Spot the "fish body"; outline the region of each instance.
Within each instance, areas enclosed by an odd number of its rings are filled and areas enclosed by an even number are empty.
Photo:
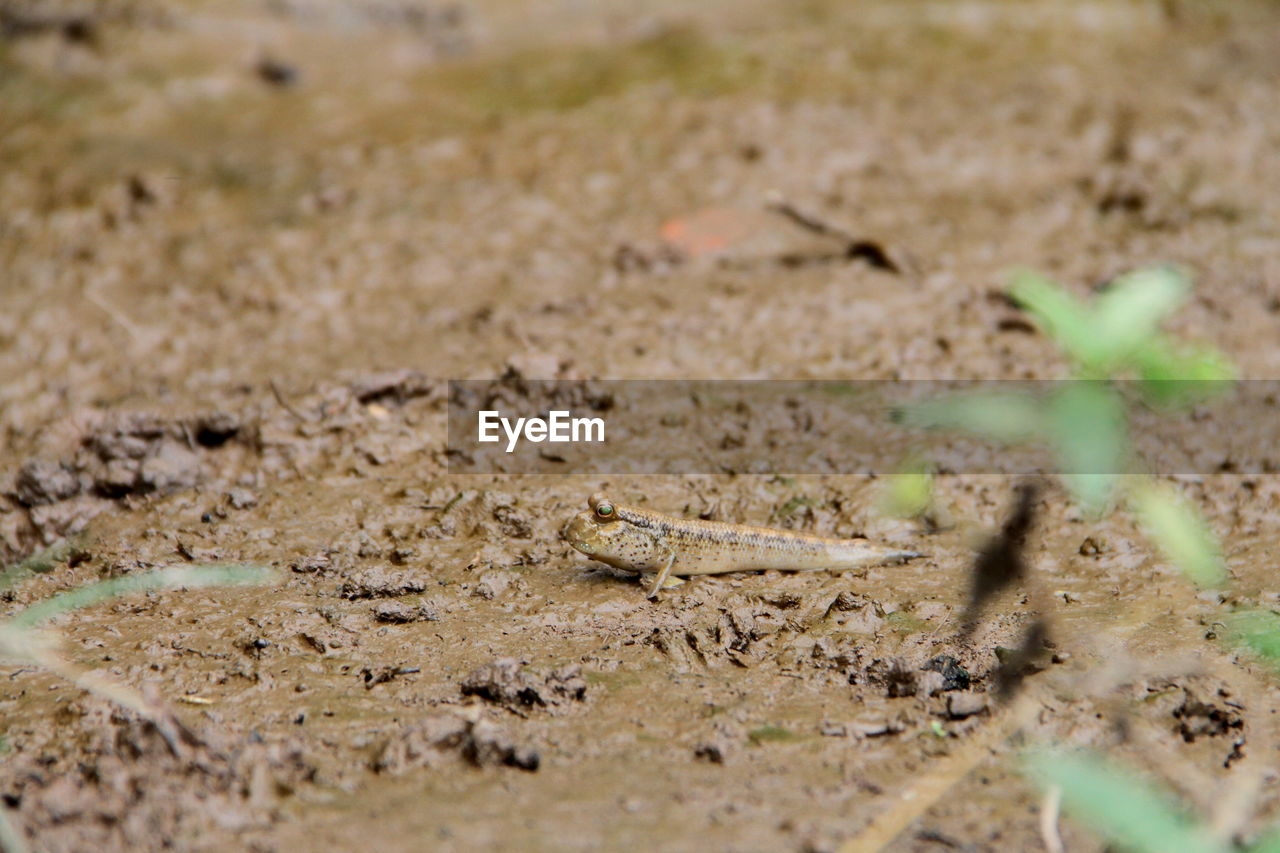
[[[576,515],[564,530],[564,538],[578,551],[619,569],[657,575],[651,594],[651,598],[670,576],[685,576],[754,570],[848,570],[911,559],[922,555],[881,546],[864,539],[841,539],[749,525],[680,518],[636,507],[618,504],[599,493],[589,499],[589,509]]]

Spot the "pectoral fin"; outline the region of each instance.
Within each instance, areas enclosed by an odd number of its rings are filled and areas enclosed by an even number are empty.
[[[673,552],[666,559],[662,567],[658,572],[652,585],[647,597],[652,600],[656,600],[660,590],[668,585],[668,581],[676,558]]]

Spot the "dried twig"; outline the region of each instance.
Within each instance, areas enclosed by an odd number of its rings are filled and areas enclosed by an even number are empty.
[[[914,821],[930,809],[946,792],[988,758],[995,747],[1014,735],[1030,722],[1040,707],[1040,700],[1033,691],[1026,691],[1016,698],[989,723],[988,727],[959,748],[935,771],[906,789],[893,806],[876,816],[858,835],[844,843],[838,853],[873,853],[885,847]]]
[[[771,193],[766,199],[766,209],[783,216],[802,228],[819,235],[833,237],[850,244],[859,242],[859,238],[844,229],[808,212],[803,211],[777,193]]]
[[[105,313],[126,331],[134,341],[140,341],[143,336],[140,328],[117,308],[98,293],[92,287],[88,287],[83,291],[86,299]]]
[[[873,240],[858,237],[847,230],[798,207],[775,192],[766,197],[766,209],[782,216],[801,228],[815,234],[836,239],[844,245],[843,257],[850,260],[861,259],[873,267],[898,274],[902,272],[901,268],[879,243]]]
[[[32,654],[31,659],[46,670],[80,687],[134,712],[153,725],[175,757],[182,758],[183,754],[179,729],[180,725],[166,706],[160,701],[150,701],[140,692],[129,686],[114,680],[98,672],[81,668],[50,649],[41,649]]]
[[[269,381],[269,387],[277,403],[296,419],[308,423],[311,419],[300,412],[287,401],[274,379]]]

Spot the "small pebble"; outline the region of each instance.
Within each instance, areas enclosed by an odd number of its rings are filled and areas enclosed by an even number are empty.
[[[986,710],[988,703],[987,697],[982,694],[961,692],[950,694],[947,699],[947,714],[953,719],[961,719],[981,713]]]

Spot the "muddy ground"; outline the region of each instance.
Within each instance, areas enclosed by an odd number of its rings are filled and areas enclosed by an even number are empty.
[[[1223,348],[1248,377],[1280,376],[1279,6],[1264,2],[664,3],[167,2],[0,2],[0,557],[13,562],[69,536],[41,573],[4,594],[4,613],[88,581],[181,564],[250,560],[279,569],[268,587],[134,595],[58,618],[66,656],[163,701],[186,732],[170,744],[153,725],[47,673],[13,662],[0,680],[1,787],[8,818],[35,849],[835,849],[949,769],[966,744],[988,737],[990,753],[940,799],[923,801],[889,849],[1038,850],[1042,798],[1016,771],[1022,742],[1090,744],[1164,780],[1206,814],[1214,809],[1246,839],[1280,815],[1275,678],[1212,640],[1220,607],[1160,560],[1126,514],[1087,521],[1054,486],[1040,493],[1025,553],[1041,592],[1007,594],[970,637],[959,634],[976,546],[1001,524],[1014,498],[1009,479],[959,475],[938,480],[949,525],[893,521],[878,510],[883,480],[860,477],[496,477],[447,473],[444,380],[463,377],[746,378],[1058,377],[1065,368],[1053,345],[999,296],[1010,266],[1042,269],[1081,293],[1130,266],[1174,260],[1195,273],[1196,294],[1169,330]],[[557,532],[596,489],[664,511],[911,543],[927,558],[858,575],[768,573],[697,579],[652,604],[634,579],[568,551]],[[1222,534],[1236,601],[1274,606],[1279,479],[1225,474],[1177,481]],[[1016,647],[1039,611],[1049,611],[1051,645],[1032,668],[1038,714],[1008,741],[991,695],[1001,648]],[[771,198],[813,213],[866,243],[857,253],[766,208]],[[1085,827],[1062,820],[1067,850],[1101,849]]]

